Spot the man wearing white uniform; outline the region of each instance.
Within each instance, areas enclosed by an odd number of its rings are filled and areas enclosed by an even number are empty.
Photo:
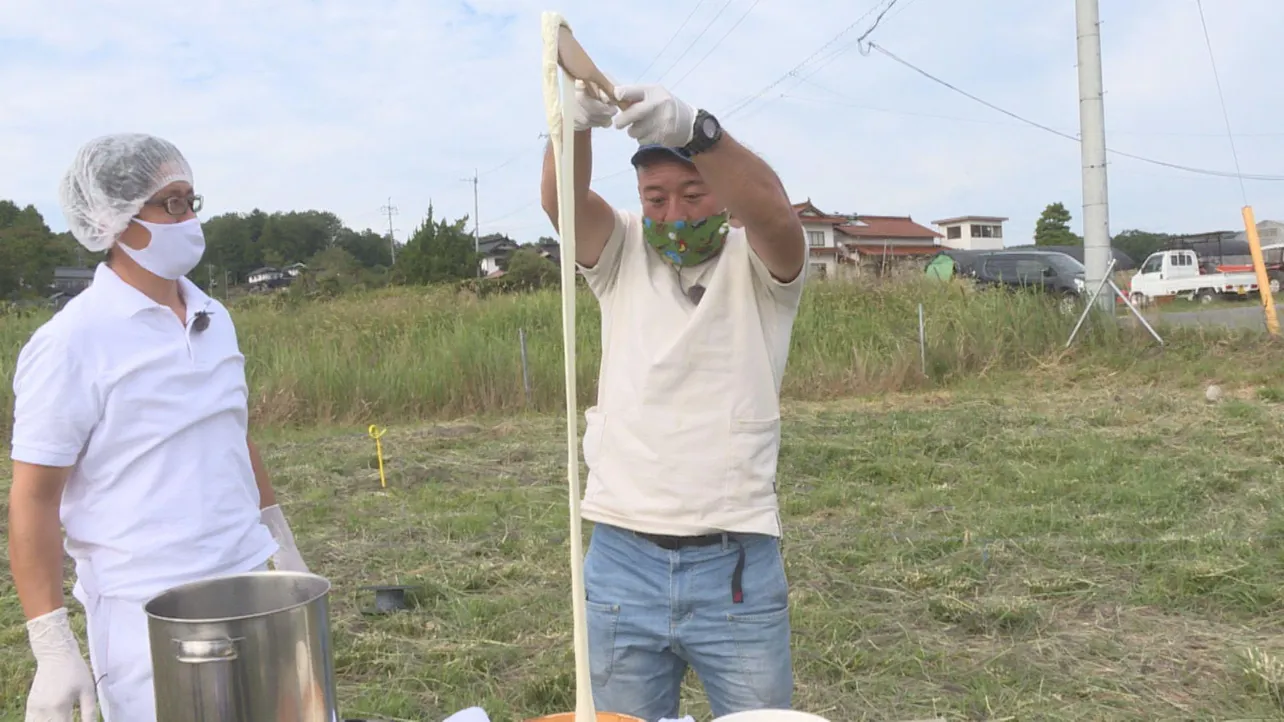
[[[792,694],[788,589],[780,553],[776,474],[780,435],[779,392],[804,280],[805,242],[801,225],[776,174],[763,161],[723,131],[714,116],[694,109],[657,85],[614,88],[616,98],[634,103],[619,113],[580,85],[575,131],[576,262],[601,305],[602,354],[597,403],[587,412],[583,450],[589,473],[581,512],[595,527],[584,563],[593,692],[597,708],[647,719],[678,718],[680,684],[689,665],[701,677],[714,717],[748,709],[789,708]],[[591,128],[612,125],[641,143],[634,157],[642,213],[614,209],[592,190]],[[545,157],[542,185],[543,208],[557,225],[556,172],[551,151]]]
[[[61,183],[61,203],[73,236],[90,251],[107,251],[107,261],[97,267],[92,284],[37,330],[19,354],[14,381],[13,476],[9,512],[10,562],[37,666],[26,705],[26,722],[70,722],[74,706],[88,722],[99,704],[107,722],[151,722],[156,716],[144,602],[170,587],[216,575],[262,569],[271,558],[278,570],[306,571],[247,428],[247,386],[234,326],[225,307],[184,278],[202,258],[204,245],[191,169],[174,145],[149,135],[125,134],[95,139],[82,148]],[[69,626],[63,593],[62,523],[67,551],[76,564],[74,594],[86,611],[90,672]]]

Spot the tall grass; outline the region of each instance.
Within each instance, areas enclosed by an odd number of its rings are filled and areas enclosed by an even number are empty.
[[[563,355],[558,290],[483,299],[446,289],[404,288],[369,292],[325,301],[298,301],[287,295],[250,299],[232,306],[252,391],[251,410],[258,422],[275,424],[374,423],[421,418],[564,408]],[[1048,298],[1032,293],[978,292],[959,284],[911,279],[874,284],[822,283],[808,287],[796,323],[784,394],[787,398],[818,399],[951,383],[983,374],[1040,367],[1067,358],[1062,349],[1076,316],[1060,313]],[[1077,362],[1116,368],[1143,363],[1154,369],[1208,357],[1209,349],[1261,349],[1264,342],[1242,333],[1165,329],[1168,349],[1160,359],[1144,330],[1089,319],[1070,353]],[[594,399],[600,348],[600,319],[595,299],[581,290],[577,307],[577,384],[582,405]],[[1,430],[7,435],[11,420],[13,367],[20,347],[45,316],[0,318]],[[532,392],[528,402],[524,393],[519,330],[525,330]],[[924,307],[927,373],[922,374],[918,338],[918,304]]]

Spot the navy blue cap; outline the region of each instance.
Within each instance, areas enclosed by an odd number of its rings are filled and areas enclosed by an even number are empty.
[[[665,157],[671,160],[675,159],[693,165],[689,154],[683,149],[656,144],[642,145],[632,157],[631,162],[636,169],[648,158]]]

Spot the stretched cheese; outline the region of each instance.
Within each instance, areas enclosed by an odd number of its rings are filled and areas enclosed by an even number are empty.
[[[573,183],[574,165],[574,126],[573,119],[576,100],[574,80],[562,70],[558,58],[558,40],[561,27],[570,27],[558,13],[544,12],[542,16],[543,46],[543,80],[545,107],[557,174],[558,210],[566,400],[567,464],[569,494],[573,635],[576,688],[576,722],[595,722],[597,716],[592,698],[583,571],[582,528],[580,509],[579,455],[575,344],[576,268],[575,200]]]

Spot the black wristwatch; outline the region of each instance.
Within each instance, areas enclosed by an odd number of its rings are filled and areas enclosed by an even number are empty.
[[[692,140],[683,149],[690,157],[708,150],[714,146],[722,136],[722,128],[718,120],[710,113],[702,109],[697,112],[694,123]]]

